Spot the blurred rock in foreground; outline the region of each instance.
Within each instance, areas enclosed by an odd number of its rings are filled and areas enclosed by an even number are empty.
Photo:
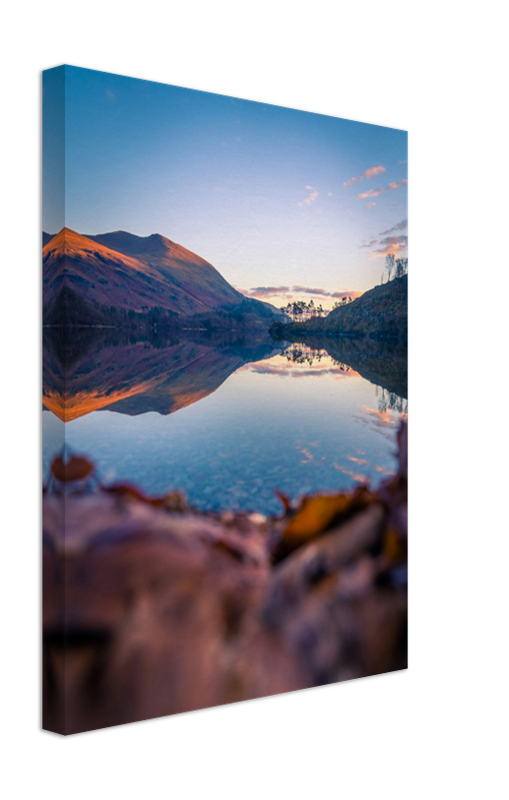
[[[93,468],[85,459],[54,460],[51,483],[44,491],[43,656],[43,728],[69,734],[407,668],[407,427],[399,432],[400,465],[398,474],[374,492],[363,485],[351,494],[306,496],[295,509],[283,496],[284,516],[266,519],[259,514],[204,514],[187,507],[178,493],[153,499],[128,486],[101,487],[94,481]]]

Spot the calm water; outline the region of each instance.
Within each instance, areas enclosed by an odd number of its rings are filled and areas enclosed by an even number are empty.
[[[142,343],[94,348],[70,364],[66,376],[67,405],[65,429],[66,455],[82,454],[94,461],[102,482],[130,481],[154,495],[172,489],[184,490],[192,504],[202,509],[243,509],[275,514],[282,507],[273,492],[276,487],[293,498],[304,493],[352,488],[359,482],[370,481],[375,485],[396,470],[395,439],[401,415],[406,413],[406,362],[401,361],[394,375],[395,359],[385,352],[364,353],[358,344],[350,358],[356,368],[332,355],[322,346],[264,344],[255,348],[233,346],[219,347],[206,342],[186,342],[159,349]],[[45,403],[54,410],[43,410],[44,470],[46,475],[52,458],[61,450],[63,424],[57,415],[55,384],[45,377]],[[328,342],[324,342],[330,352],[335,348]],[[362,376],[360,364],[370,379]]]

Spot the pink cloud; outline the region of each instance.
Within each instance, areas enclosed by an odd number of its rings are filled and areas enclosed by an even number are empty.
[[[392,191],[402,187],[402,186],[407,185],[408,181],[407,179],[402,179],[402,180],[395,182],[390,183],[388,187],[386,188],[390,191]]]
[[[358,195],[356,199],[363,199],[380,196],[379,195],[384,192],[383,188],[379,188],[375,189],[371,189],[359,195]]]
[[[383,173],[387,170],[382,165],[378,165],[367,169],[362,173],[358,176],[354,177],[348,181],[344,182],[343,187],[347,188],[365,179],[370,179],[375,176]]]
[[[368,179],[369,179],[386,171],[384,167],[381,165],[377,165],[379,166],[376,166],[366,170],[363,174]]]

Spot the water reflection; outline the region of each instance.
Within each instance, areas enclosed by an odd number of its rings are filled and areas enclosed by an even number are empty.
[[[325,347],[321,348],[311,347],[305,344],[299,343],[292,343],[291,345],[284,347],[282,353],[287,360],[295,364],[308,364],[313,367],[316,363],[321,364],[322,358],[330,356]],[[331,357],[332,363],[339,368],[338,371],[346,374],[352,372],[351,367]]]
[[[194,338],[149,341],[127,336],[116,336],[110,332],[92,335],[80,329],[74,329],[71,336],[57,338],[51,329],[44,340],[43,405],[66,423],[103,408],[124,414],[137,415],[153,411],[165,415],[198,401],[215,391],[228,377],[245,363],[268,357],[277,350],[272,340],[252,341],[199,336]]]
[[[110,332],[101,334],[88,332],[62,340],[51,334],[45,338],[44,405],[44,448],[45,472],[54,454],[61,451],[60,420],[65,420],[65,449],[88,456],[96,463],[101,481],[129,480],[150,493],[163,493],[170,488],[185,491],[193,504],[200,508],[257,510],[273,514],[280,509],[274,488],[295,497],[302,493],[348,489],[360,482],[376,483],[395,470],[395,434],[401,418],[407,414],[406,383],[406,351],[378,343],[331,339],[310,340],[300,343],[275,343],[269,339],[254,341],[208,337],[198,334],[173,340],[139,341]]]
[[[407,349],[406,345],[399,342],[378,341],[367,338],[333,337],[322,337],[310,336],[305,338],[303,343],[293,344],[290,349],[297,351],[302,348],[308,352],[322,353],[326,352],[336,363],[346,365],[367,380],[399,398],[408,399]]]
[[[395,410],[403,414],[408,414],[408,400],[399,396],[393,392],[390,392],[378,385],[375,389],[376,395],[378,399],[378,410],[381,412],[387,412],[387,410]]]

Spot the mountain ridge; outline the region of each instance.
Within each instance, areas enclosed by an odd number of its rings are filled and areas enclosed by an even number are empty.
[[[66,309],[70,308],[79,321],[88,317],[88,323],[99,324],[109,308],[141,313],[157,308],[183,318],[226,312],[240,307],[252,314],[267,317],[271,312],[277,315],[277,310],[242,294],[232,287],[214,266],[189,250],[159,234],[142,237],[122,231],[84,236],[66,227],[54,235],[43,233],[43,281],[44,317],[47,324],[57,320],[66,319]]]

